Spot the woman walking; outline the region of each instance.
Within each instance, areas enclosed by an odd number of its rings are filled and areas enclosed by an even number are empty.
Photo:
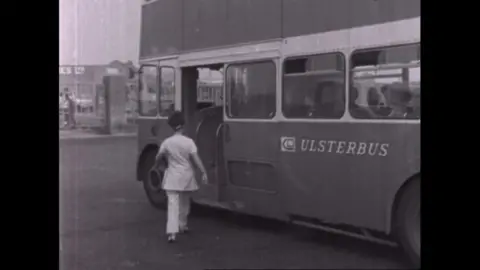
[[[167,226],[166,230],[169,243],[175,242],[177,233],[184,233],[188,232],[187,222],[190,209],[190,197],[191,193],[199,188],[195,178],[195,171],[192,165],[194,162],[196,166],[202,173],[202,180],[205,184],[208,181],[206,171],[200,158],[197,152],[197,147],[194,141],[187,136],[183,135],[184,119],[181,112],[176,111],[168,118],[168,125],[173,129],[175,133],[163,141],[156,157],[155,166],[156,169],[163,158],[166,158],[168,165],[163,178],[163,188],[166,193],[168,201],[167,218]]]

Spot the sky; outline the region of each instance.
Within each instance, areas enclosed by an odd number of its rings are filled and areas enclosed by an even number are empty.
[[[126,61],[130,60],[136,64],[139,57],[140,26],[141,0],[59,0],[60,8],[59,21],[60,27],[59,31],[60,49],[60,65],[100,65],[107,64],[114,60]]]

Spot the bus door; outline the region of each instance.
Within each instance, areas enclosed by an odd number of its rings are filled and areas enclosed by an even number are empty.
[[[225,185],[221,187],[221,198],[229,203],[236,211],[256,215],[271,217],[278,217],[281,209],[277,199],[277,194],[279,185],[276,173],[277,151],[276,131],[277,127],[275,123],[276,109],[277,60],[266,60],[264,61],[246,62],[228,65],[225,74],[225,94],[226,100],[224,108],[224,123],[222,127],[223,143]]]
[[[212,84],[212,77],[222,78],[223,70],[217,66],[217,69],[205,68],[199,69],[199,82],[197,94],[197,123],[195,135],[195,140],[197,144],[201,158],[205,166],[209,179],[209,183],[205,186],[207,190],[205,196],[210,203],[214,203],[216,207],[227,208],[229,207],[221,203],[225,200],[221,197],[221,188],[224,184],[225,177],[222,174],[224,170],[223,151],[223,138],[221,133],[223,125],[223,100],[221,97],[223,89],[223,81],[218,80]]]
[[[194,139],[197,145],[199,154],[206,169],[209,180],[208,184],[200,183],[201,187],[199,192],[200,196],[212,203],[217,203],[221,201],[219,189],[220,181],[219,181],[221,170],[223,166],[222,143],[221,131],[223,120],[223,107],[214,106],[202,109],[197,113],[197,123],[196,130]],[[199,175],[197,179],[201,179]]]
[[[207,171],[209,182],[205,185],[199,180],[202,178],[198,169],[196,177],[200,187],[198,192],[193,193],[193,198],[197,203],[218,206],[218,176],[217,171],[219,162],[217,160],[218,155],[217,138],[217,131],[223,120],[222,107],[216,108],[207,104],[202,100],[199,101],[198,91],[199,85],[199,68],[194,66],[192,67],[181,67],[181,110],[185,117],[185,129],[186,135],[192,138],[195,142],[198,148],[198,152]]]

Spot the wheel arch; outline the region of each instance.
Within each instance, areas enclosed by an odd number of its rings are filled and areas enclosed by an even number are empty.
[[[143,170],[142,166],[147,156],[148,155],[152,152],[157,152],[159,147],[157,144],[147,144],[143,149],[138,159],[137,164],[136,175],[137,181],[143,181],[145,177],[145,170]]]
[[[389,205],[389,207],[387,207],[387,221],[386,232],[387,234],[391,234],[394,230],[393,230],[395,214],[399,205],[400,200],[403,194],[412,183],[416,181],[421,181],[421,172],[418,172],[409,177],[400,187],[396,192],[393,200]]]

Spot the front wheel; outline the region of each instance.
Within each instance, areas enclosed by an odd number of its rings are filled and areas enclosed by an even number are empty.
[[[160,187],[162,186],[163,172],[162,170],[156,171],[152,169],[154,162],[156,153],[154,151],[150,151],[145,157],[142,164],[143,176],[143,185],[148,199],[151,204],[156,208],[162,210],[166,209],[166,196],[165,191]]]
[[[399,205],[395,214],[396,226],[395,231],[399,241],[415,268],[420,268],[421,254],[421,213],[420,190],[420,178],[411,183],[410,183],[400,199]]]

